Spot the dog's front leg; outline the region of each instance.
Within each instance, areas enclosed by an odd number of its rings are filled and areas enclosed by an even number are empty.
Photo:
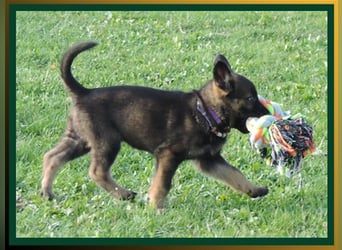
[[[250,182],[241,172],[241,171],[227,163],[220,155],[215,156],[203,158],[195,160],[194,163],[195,167],[202,171],[202,172],[219,180],[230,186],[234,189],[241,192],[246,194],[253,198],[266,195],[268,192],[268,188],[264,187],[257,186]]]
[[[166,149],[156,155],[157,160],[155,173],[152,182],[152,184],[149,190],[149,202],[155,207],[159,209],[164,208],[164,202],[167,195],[171,187],[173,177],[178,166],[180,162],[176,158],[172,152]]]

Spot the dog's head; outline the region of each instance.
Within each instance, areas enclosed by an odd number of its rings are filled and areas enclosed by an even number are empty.
[[[248,133],[246,126],[246,121],[248,117],[259,117],[270,113],[268,111],[259,101],[256,89],[253,83],[245,77],[234,72],[226,58],[222,55],[218,55],[215,59],[213,73],[213,80],[211,81],[213,97],[216,101],[215,109],[219,112],[222,117],[231,128],[235,128],[244,133]]]

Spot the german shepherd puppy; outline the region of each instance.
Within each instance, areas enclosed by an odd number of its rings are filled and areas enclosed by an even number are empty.
[[[120,149],[120,144],[124,141],[133,147],[153,154],[156,159],[156,168],[149,194],[149,200],[152,205],[158,208],[163,208],[165,199],[171,187],[172,179],[179,164],[185,160],[193,160],[194,166],[206,174],[220,180],[234,189],[253,197],[265,196],[268,192],[267,188],[254,185],[237,169],[225,161],[220,154],[222,148],[226,140],[226,136],[233,127],[243,133],[248,133],[245,123],[248,116],[259,117],[269,113],[259,101],[256,89],[252,82],[243,76],[234,72],[224,56],[218,55],[215,60],[213,71],[213,79],[207,82],[201,89],[187,93],[175,91],[165,91],[145,87],[131,86],[119,86],[91,89],[83,87],[73,76],[71,72],[71,66],[74,59],[78,54],[95,46],[96,42],[84,42],[72,46],[64,55],[61,65],[61,73],[66,87],[71,94],[74,105],[71,111],[64,136],[59,144],[44,155],[41,196],[53,200],[52,184],[58,169],[65,163],[90,152],[91,160],[89,175],[96,183],[118,199],[123,200],[129,200],[135,197],[136,193],[117,184],[110,174],[111,167]]]

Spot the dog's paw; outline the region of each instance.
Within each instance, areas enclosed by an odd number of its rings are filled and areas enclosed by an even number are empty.
[[[260,197],[267,195],[269,191],[267,187],[258,187],[254,189],[249,195],[251,198],[255,198]]]
[[[40,194],[43,200],[44,199],[49,199],[47,200],[52,201],[54,199],[54,195],[52,191],[41,190]]]
[[[137,193],[133,191],[129,191],[129,193],[126,198],[126,200],[133,200],[137,194]]]
[[[120,195],[121,196],[120,199],[123,200],[134,200],[134,199],[137,194],[136,192],[129,190],[125,190],[125,192],[121,192]]]

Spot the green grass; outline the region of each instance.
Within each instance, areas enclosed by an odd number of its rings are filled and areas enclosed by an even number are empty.
[[[327,17],[325,12],[108,12],[24,12],[17,12],[16,36],[16,197],[18,204],[16,215],[16,237],[22,237],[268,237],[327,237],[327,77]],[[158,215],[146,202],[146,195],[153,171],[154,161],[151,156],[124,145],[113,167],[112,173],[119,183],[138,192],[136,202],[121,202],[113,199],[88,178],[89,155],[67,164],[59,173],[54,184],[56,199],[52,202],[43,201],[39,197],[43,154],[54,146],[62,135],[71,103],[60,78],[59,65],[62,53],[74,42],[94,40],[100,44],[94,49],[79,56],[74,64],[74,73],[78,80],[88,87],[97,87],[124,84],[149,86],[162,89],[190,91],[199,87],[211,78],[213,59],[218,52],[226,55],[234,70],[250,78],[256,85],[260,94],[283,105],[283,109],[304,114],[314,128],[317,153],[305,158],[302,174],[289,179],[276,175],[248,144],[248,136],[232,130],[222,155],[232,164],[240,168],[245,175],[255,183],[269,186],[270,194],[262,199],[251,199],[234,191],[220,183],[196,172],[189,162],[184,162],[177,171],[171,191],[167,198],[167,211]]]

